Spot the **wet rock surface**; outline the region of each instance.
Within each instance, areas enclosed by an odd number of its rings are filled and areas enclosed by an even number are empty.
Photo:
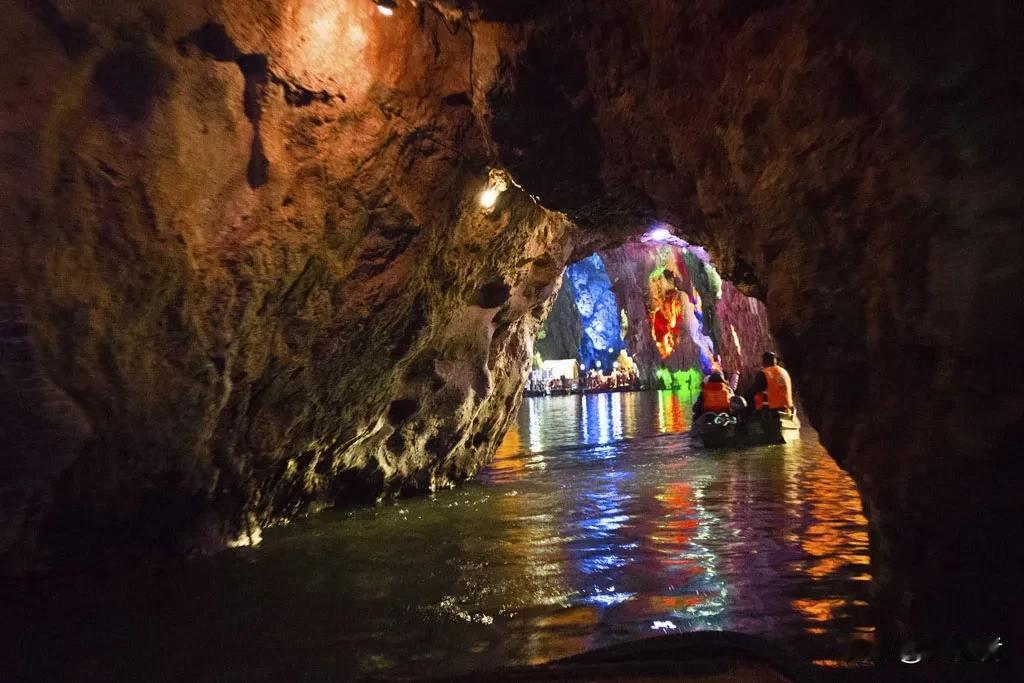
[[[489,457],[515,410],[533,339],[567,261],[619,243],[658,218],[709,250],[728,281],[768,303],[772,326],[824,444],[860,484],[870,528],[885,632],[990,631],[1014,621],[1021,553],[1011,540],[1022,515],[1017,438],[1024,424],[1016,333],[1024,327],[1020,180],[1024,177],[1021,16],[1014,2],[953,3],[918,8],[912,3],[613,2],[423,4],[384,21],[369,2],[181,3],[19,3],[2,26],[2,278],[3,389],[0,551],[8,567],[46,551],[140,543],[184,551],[251,539],[268,522],[328,505],[447,484],[466,476]],[[475,203],[491,164],[506,167],[516,182],[487,213]]]

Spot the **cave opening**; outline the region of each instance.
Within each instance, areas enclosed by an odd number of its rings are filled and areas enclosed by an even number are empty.
[[[837,638],[816,661],[820,664],[860,661],[876,648],[874,622],[869,609],[868,531],[856,485],[825,451],[813,430],[803,429],[800,439],[782,445],[727,452],[704,449],[695,435],[693,407],[707,378],[717,371],[740,395],[747,394],[762,366],[762,352],[776,349],[766,306],[721,278],[706,250],[676,237],[671,225],[657,224],[636,237],[568,264],[546,319],[536,334],[520,412],[490,465],[478,476],[487,483],[528,482],[543,471],[574,493],[557,508],[558,540],[577,533],[584,542],[566,543],[563,552],[592,580],[610,583],[607,593],[582,591],[579,602],[601,606],[601,618],[626,628],[647,616],[651,628],[661,632],[715,629],[732,622],[730,590],[757,590],[763,599],[759,609],[775,615],[777,629],[786,621],[770,597],[784,584],[791,593],[787,607],[807,620],[801,638]],[[724,526],[741,530],[735,544],[716,538]],[[745,574],[735,556],[754,557],[758,570]],[[674,572],[683,565],[690,571],[686,580]],[[759,618],[751,615],[743,628],[752,628]]]
[[[729,281],[723,280],[706,250],[674,236],[668,225],[660,224],[636,238],[571,263],[562,273],[562,284],[542,327],[536,332],[532,365],[527,384],[527,393],[540,393],[625,388],[685,389],[694,399],[704,379],[714,371],[722,372],[734,391],[744,394],[761,368],[762,353],[776,350],[765,305],[755,298],[746,296]]]

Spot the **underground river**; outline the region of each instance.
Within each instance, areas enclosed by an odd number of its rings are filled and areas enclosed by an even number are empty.
[[[665,633],[698,630],[731,630],[767,636],[826,666],[854,663],[869,652],[873,631],[867,603],[869,579],[867,530],[854,487],[807,429],[799,443],[736,452],[704,453],[688,437],[689,396],[668,391],[527,399],[493,463],[460,488],[386,505],[330,512],[267,531],[262,544],[175,566],[105,578],[45,580],[5,587],[18,664],[42,678],[111,679],[284,680],[442,674],[545,661],[603,645]]]

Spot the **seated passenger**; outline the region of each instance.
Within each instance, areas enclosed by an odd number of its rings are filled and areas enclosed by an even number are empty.
[[[794,408],[791,379],[787,371],[778,364],[776,355],[772,352],[765,352],[762,359],[763,369],[756,376],[751,392],[753,406],[755,410],[767,409],[793,412]]]
[[[712,372],[703,386],[693,408],[693,416],[699,416],[705,412],[716,413],[730,413],[730,401],[732,397],[732,390],[719,372]]]

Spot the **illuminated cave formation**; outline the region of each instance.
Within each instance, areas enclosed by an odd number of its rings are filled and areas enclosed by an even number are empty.
[[[597,359],[607,371],[615,355],[607,352],[608,347],[625,350],[627,356],[618,360],[636,366],[639,374],[657,387],[695,390],[704,375],[711,371],[714,357],[720,355],[727,373],[737,372],[745,385],[759,367],[760,353],[776,346],[768,330],[767,312],[761,303],[738,292],[731,284],[723,282],[704,251],[677,239],[631,242],[615,249],[602,251],[566,268],[563,286],[534,346],[544,360],[575,358],[591,369]],[[618,326],[613,325],[613,308],[618,307]]]
[[[578,356],[578,360],[585,370],[598,369],[609,370],[624,346],[620,333],[621,325],[618,303],[601,256],[596,253],[569,266],[565,271],[564,277],[573,294],[573,299],[581,321],[583,331]]]

